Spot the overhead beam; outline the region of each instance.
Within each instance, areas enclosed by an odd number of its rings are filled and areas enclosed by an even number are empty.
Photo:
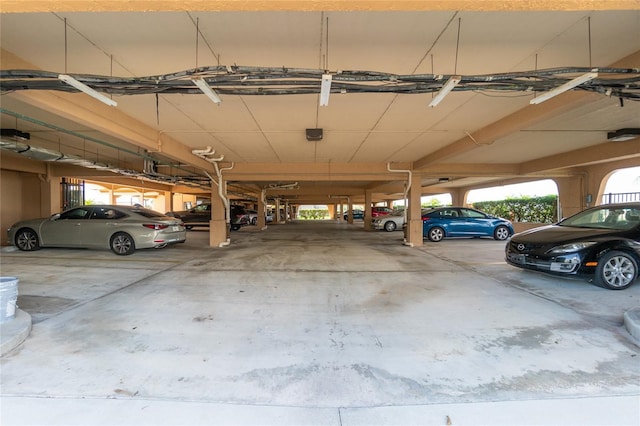
[[[524,11],[629,10],[639,8],[636,0],[540,0],[536,1],[468,0],[363,0],[354,1],[334,0],[259,0],[249,1],[227,0],[131,0],[125,1],[117,0],[2,0],[2,13],[57,12],[124,12],[207,11],[217,12],[224,11],[385,11],[449,11],[453,10],[472,11]]]
[[[385,181],[405,180],[406,176],[401,174],[388,172],[386,164],[370,163],[294,163],[287,164],[281,163],[236,163],[233,169],[225,171],[225,178],[229,181],[276,181],[280,182],[297,181]],[[408,167],[408,164],[394,164],[394,168]]]
[[[85,95],[43,91],[18,91],[20,92],[3,95],[13,97],[28,104],[111,136],[135,146],[151,152],[161,152],[172,159],[210,172],[214,170],[212,164],[192,154],[191,149],[167,135],[160,135],[157,130],[129,116],[116,108],[111,107]],[[3,49],[0,49],[0,61],[3,69],[38,69],[34,65]]]
[[[633,158],[637,158],[640,165],[640,137],[633,140],[624,142],[609,142],[572,151],[525,162],[520,165],[520,174],[524,175],[536,173],[548,172],[557,169],[576,167],[622,160]]]
[[[427,155],[414,162],[414,170],[422,170],[433,164],[473,150],[484,145],[489,145],[499,139],[581,106],[600,98],[602,95],[578,91],[570,91],[549,100],[539,105],[529,105],[454,142]],[[609,66],[615,68],[640,67],[640,50]]]

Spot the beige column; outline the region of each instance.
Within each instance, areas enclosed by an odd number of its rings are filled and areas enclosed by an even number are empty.
[[[348,202],[347,204],[348,208],[348,212],[347,221],[349,224],[353,224],[353,203],[352,203],[350,198],[348,198]]]
[[[451,189],[450,193],[452,201],[452,206],[465,206],[466,200],[466,195],[468,194],[469,190],[465,188],[459,188],[455,189]]]
[[[365,190],[365,201],[364,218],[363,216],[364,224],[364,230],[369,232],[372,228],[371,226],[372,222],[371,207],[372,201],[372,190]]]
[[[408,225],[407,230],[406,241],[416,247],[423,245],[423,229],[421,215],[421,194],[422,190],[421,185],[421,176],[414,172],[411,179],[411,187],[408,196],[408,213],[407,219]]]
[[[275,200],[275,210],[274,223],[279,223],[282,221],[280,209],[281,205],[280,206],[280,201],[277,197]]]
[[[212,184],[211,204],[212,212],[210,224],[210,234],[209,238],[211,247],[220,247],[220,243],[226,243],[229,237],[229,227],[226,222],[226,209],[223,201],[220,197],[217,186]],[[221,179],[220,184],[225,185],[224,179]]]
[[[257,211],[257,227],[260,229],[266,229],[266,205],[263,200],[264,200],[264,189],[261,194],[258,196]]]
[[[328,209],[329,219],[332,220],[336,219],[336,205],[332,204],[328,204],[327,207]]]
[[[109,192],[110,202],[110,204],[115,205],[117,202],[117,197],[116,193],[114,189],[114,185],[111,185]]]
[[[164,212],[174,211],[173,210],[173,193],[170,191],[164,191]]]
[[[41,217],[47,217],[62,211],[61,188],[61,177],[49,176],[42,180],[40,180],[40,213]]]
[[[342,202],[343,201],[340,201],[339,206],[339,211],[338,209],[339,215],[339,219],[341,222],[344,218],[344,212],[343,208],[344,206]]]
[[[586,194],[583,187],[584,183],[582,176],[573,176],[571,177],[561,177],[553,178],[558,187],[559,201],[560,208],[558,214],[558,219],[570,216],[583,210],[585,206],[586,199],[585,198]]]

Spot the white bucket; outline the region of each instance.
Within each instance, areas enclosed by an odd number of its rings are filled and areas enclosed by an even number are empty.
[[[14,318],[16,310],[18,293],[18,279],[14,277],[0,277],[0,323],[8,322]]]

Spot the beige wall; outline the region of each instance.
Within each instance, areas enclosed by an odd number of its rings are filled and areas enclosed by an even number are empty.
[[[7,245],[7,229],[14,223],[20,220],[42,217],[41,206],[41,182],[36,174],[4,170],[0,170],[0,213],[1,241],[2,245]]]

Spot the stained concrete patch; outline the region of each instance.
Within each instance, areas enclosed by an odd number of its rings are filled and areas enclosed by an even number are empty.
[[[61,312],[77,304],[76,300],[51,296],[22,295],[18,297],[18,306],[25,311],[30,313],[35,324],[50,316]]]

